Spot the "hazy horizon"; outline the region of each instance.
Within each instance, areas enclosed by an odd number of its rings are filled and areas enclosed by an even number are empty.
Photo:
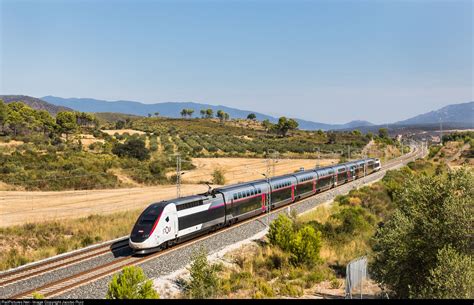
[[[51,95],[62,97],[92,98],[111,101],[126,100],[147,103],[174,102],[192,102],[225,106],[277,116],[281,115],[325,123],[344,123],[354,120],[365,120],[376,124],[396,122],[452,104],[473,101],[473,79],[472,1],[405,2],[385,1],[238,1],[225,2],[213,1],[22,1],[0,0],[1,5],[0,94],[20,94],[40,97]]]

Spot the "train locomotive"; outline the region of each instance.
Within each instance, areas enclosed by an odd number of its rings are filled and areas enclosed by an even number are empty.
[[[326,167],[300,171],[295,173],[247,182],[213,189],[203,194],[189,196],[153,203],[144,210],[136,222],[129,237],[129,245],[137,255],[158,251],[169,247],[202,234],[207,233],[266,212],[268,208],[273,209],[283,206],[365,176],[381,169],[380,159],[369,158]]]

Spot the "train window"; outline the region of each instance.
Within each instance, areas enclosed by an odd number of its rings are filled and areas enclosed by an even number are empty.
[[[237,193],[234,193],[233,195],[233,199],[236,200],[237,198]]]
[[[251,194],[250,190],[247,190],[246,194],[248,195],[246,196],[250,196]]]
[[[251,190],[251,194],[252,196],[255,195],[255,190]]]
[[[242,193],[240,192],[239,191],[238,196],[239,199],[242,198]]]

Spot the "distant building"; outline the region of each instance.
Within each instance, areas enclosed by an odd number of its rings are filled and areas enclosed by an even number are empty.
[[[438,136],[431,136],[431,142],[436,143],[440,143],[441,141],[440,142],[440,137]]]

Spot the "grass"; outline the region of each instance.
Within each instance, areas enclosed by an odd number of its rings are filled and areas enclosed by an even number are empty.
[[[111,240],[123,236],[128,235],[138,216],[142,210],[129,211],[111,214],[106,216],[96,215],[78,219],[57,221],[34,224],[29,224],[4,228],[0,228],[0,270],[4,270],[73,250],[104,241]]]
[[[234,263],[232,267],[225,267],[220,273],[221,280],[219,297],[230,298],[253,298],[294,297],[299,297],[303,295],[306,290],[327,279],[331,279],[335,278],[333,271],[324,265],[317,265],[310,268],[292,265],[289,260],[289,254],[276,247],[267,244],[261,245],[246,246],[238,251],[228,254],[227,259]]]

